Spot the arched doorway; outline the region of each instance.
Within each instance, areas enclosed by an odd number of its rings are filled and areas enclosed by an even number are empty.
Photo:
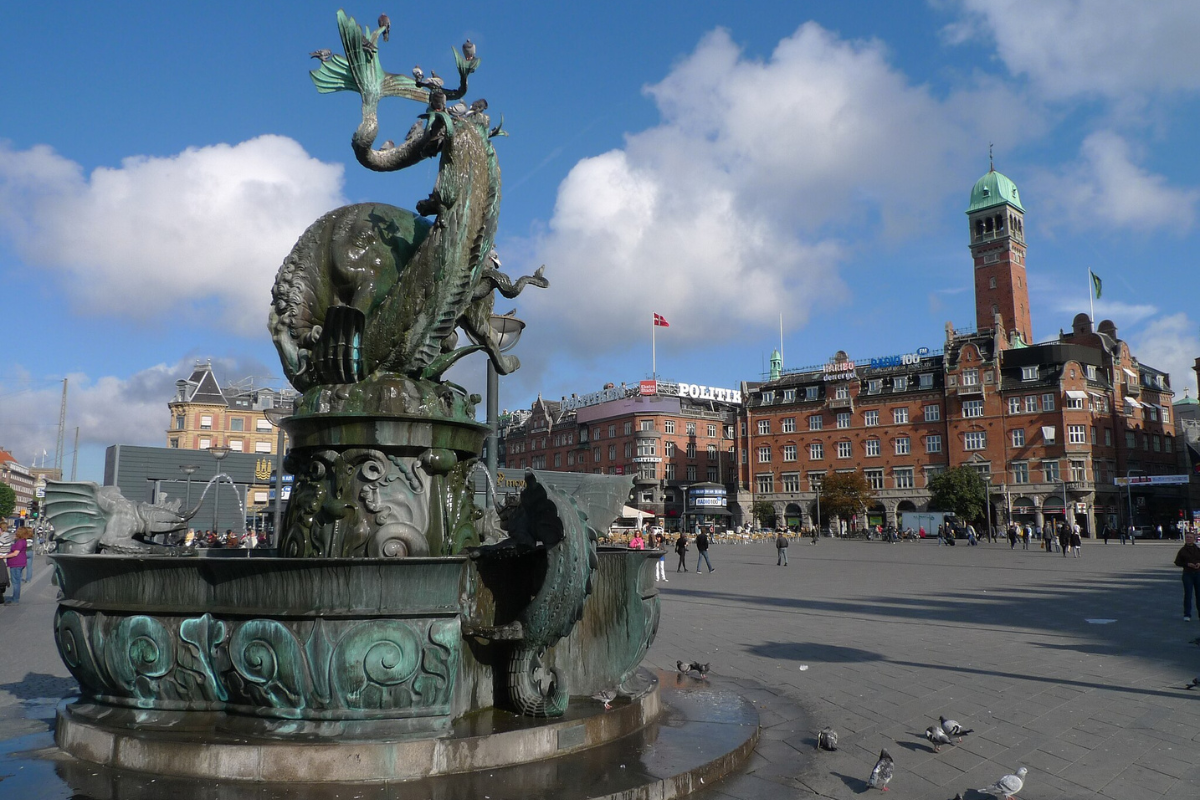
[[[798,530],[802,525],[802,510],[799,504],[794,503],[790,503],[786,505],[784,513],[784,523],[788,528]]]
[[[1012,501],[1012,521],[1022,524],[1035,524],[1036,520],[1036,506],[1033,500],[1028,497],[1018,497]]]
[[[906,512],[912,513],[917,511],[916,505],[911,501],[907,500],[901,500],[897,506],[897,521],[896,525],[899,530],[903,530],[906,526],[904,522],[904,516]]]
[[[886,515],[886,509],[882,503],[876,503],[868,509],[867,516],[867,525],[872,528],[878,525],[881,526],[887,524]]]

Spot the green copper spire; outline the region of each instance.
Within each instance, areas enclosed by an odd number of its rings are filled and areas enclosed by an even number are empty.
[[[993,168],[976,182],[971,192],[970,201],[967,213],[972,213],[976,211],[1008,203],[1024,213],[1020,200],[1017,187],[1010,179]]]
[[[770,358],[770,380],[776,380],[780,378],[782,374],[782,357],[778,349],[774,349]]]

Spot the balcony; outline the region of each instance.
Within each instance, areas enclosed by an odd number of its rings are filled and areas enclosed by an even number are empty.
[[[973,384],[969,385],[959,385],[957,388],[957,394],[960,396],[966,396],[970,395],[977,396],[982,396],[984,393],[984,388],[982,384]]]
[[[1068,492],[1081,493],[1093,492],[1095,488],[1095,482],[1088,480],[1082,480],[1078,481],[1068,480],[1066,486]]]
[[[833,397],[827,399],[827,407],[831,409],[853,409],[853,402],[852,398],[831,398]]]

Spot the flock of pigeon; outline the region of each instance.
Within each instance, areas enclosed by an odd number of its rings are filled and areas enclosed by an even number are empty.
[[[958,721],[940,716],[938,724],[930,725],[925,731],[925,736],[934,747],[934,752],[940,752],[942,745],[961,742],[963,736],[972,733],[972,729],[964,728]],[[1016,794],[1023,788],[1028,769],[1021,766],[1015,774],[1004,775],[991,785],[976,791],[1007,800],[1016,800]],[[894,759],[886,749],[882,749],[867,781],[867,787],[889,792],[888,784],[894,775]],[[833,728],[827,726],[817,733],[816,750],[837,751],[838,734]],[[963,800],[961,792],[953,800]]]

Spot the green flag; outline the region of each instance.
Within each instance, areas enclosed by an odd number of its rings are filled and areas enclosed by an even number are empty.
[[[1091,278],[1096,299],[1101,298],[1102,286],[1102,280],[1096,275],[1089,271]]]

